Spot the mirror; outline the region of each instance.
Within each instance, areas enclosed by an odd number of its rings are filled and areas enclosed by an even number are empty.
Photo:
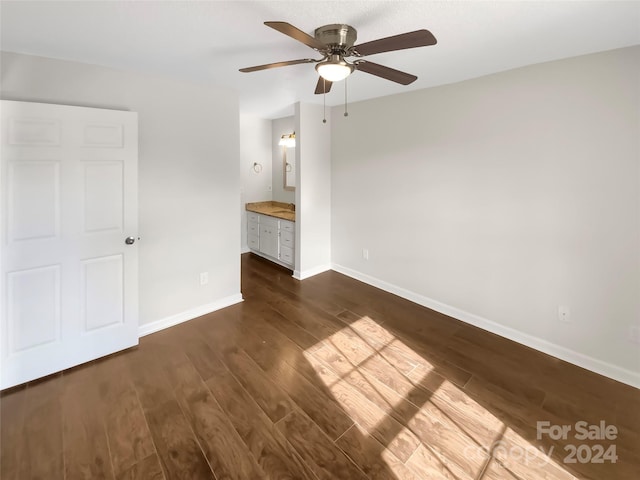
[[[295,147],[289,147],[283,146],[283,172],[284,176],[283,183],[285,190],[295,190]]]

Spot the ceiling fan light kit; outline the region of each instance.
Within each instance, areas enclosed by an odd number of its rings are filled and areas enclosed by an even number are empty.
[[[313,37],[292,25],[286,22],[264,22],[266,26],[274,29],[312,48],[324,56],[320,59],[304,59],[273,63],[240,69],[244,73],[304,63],[316,63],[316,70],[320,76],[315,90],[316,94],[325,94],[330,91],[332,83],[346,79],[350,74],[357,70],[404,85],[411,83],[416,80],[416,76],[371,62],[357,59],[364,56],[380,53],[424,46],[435,45],[437,41],[430,31],[424,29],[384,38],[356,45],[357,33],[356,29],[346,24],[332,24],[323,26],[316,29]],[[349,63],[344,57],[357,57],[355,61]]]
[[[354,65],[347,63],[340,54],[330,55],[330,58],[317,64],[315,68],[319,75],[330,82],[337,82],[343,80],[352,73],[354,69]]]

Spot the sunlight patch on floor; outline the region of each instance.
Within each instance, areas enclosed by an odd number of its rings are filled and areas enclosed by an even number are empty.
[[[324,346],[305,351],[304,355],[327,387],[349,415],[360,413],[364,405],[373,407],[367,411],[375,425],[387,418],[392,410],[397,407],[404,397],[380,382],[381,377],[402,376],[403,372],[390,363],[380,364],[382,352],[392,343],[398,344],[399,340],[377,324],[375,332],[376,341],[372,342],[369,337],[365,340],[357,333],[357,329],[365,326],[371,333],[373,321],[366,316],[359,320],[328,337],[324,342]],[[405,379],[403,386],[407,393],[414,388],[413,384]],[[405,368],[407,372],[413,370],[416,364],[406,364]],[[401,387],[393,385],[397,390]],[[350,396],[359,398],[352,400]]]
[[[363,437],[371,436],[380,443],[380,457],[391,471],[397,471],[399,479],[405,477],[407,468],[431,478],[475,478],[486,470],[489,477],[499,471],[510,472],[523,478],[535,478],[539,474],[561,480],[574,478],[544,452],[518,434],[490,411],[436,371],[437,367],[371,318],[363,316],[303,353],[306,359],[343,409],[356,423],[355,427]],[[397,421],[398,416],[406,426]]]

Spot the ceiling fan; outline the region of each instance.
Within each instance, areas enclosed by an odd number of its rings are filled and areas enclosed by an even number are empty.
[[[240,72],[250,72],[305,63],[316,63],[315,67],[320,76],[314,94],[320,94],[329,92],[333,83],[344,79],[356,70],[377,76],[406,86],[416,80],[417,76],[362,59],[362,57],[374,54],[411,48],[434,45],[438,42],[431,32],[424,29],[388,37],[356,45],[357,32],[355,28],[345,24],[334,24],[322,26],[316,29],[313,37],[288,23],[275,21],[276,22],[264,22],[264,24],[312,48],[324,56],[320,59],[303,59],[272,63],[240,69]],[[357,57],[352,61],[346,61],[347,57]]]

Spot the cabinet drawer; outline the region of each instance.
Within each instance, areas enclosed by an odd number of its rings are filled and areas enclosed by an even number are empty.
[[[251,212],[247,212],[247,217],[249,222],[259,223],[260,219],[260,215],[256,213]]]
[[[281,230],[280,235],[280,239],[281,245],[282,245],[286,247],[293,247],[295,242],[294,241],[294,235],[292,232],[286,231]]]
[[[284,220],[280,220],[280,229],[284,231],[291,232],[295,232],[295,224],[292,222]]]
[[[260,244],[258,235],[249,235],[248,238],[248,247],[255,250],[259,250]]]
[[[290,247],[281,246],[280,249],[280,260],[284,263],[291,265],[295,264],[294,263],[294,258],[293,249],[289,248]]]
[[[248,224],[248,234],[251,235],[259,235],[259,229],[260,227],[258,223],[250,221]]]

